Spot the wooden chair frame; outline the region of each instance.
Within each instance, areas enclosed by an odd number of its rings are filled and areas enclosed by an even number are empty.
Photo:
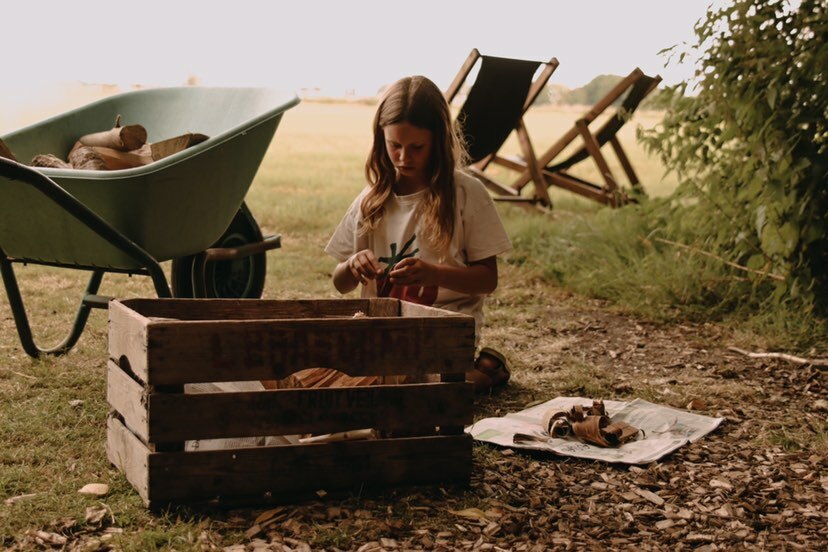
[[[530,182],[538,182],[537,167],[541,165],[542,178],[547,186],[556,186],[610,206],[616,207],[632,201],[619,185],[619,180],[612,172],[600,148],[609,142],[633,189],[641,190],[640,181],[616,134],[638,106],[661,82],[661,76],[648,77],[638,67],[613,88],[582,117],[578,119],[570,129],[544,153],[539,157],[528,157],[518,162],[510,161],[506,166],[522,172],[511,187],[518,194]],[[582,139],[586,155],[571,164],[573,165],[588,157],[592,158],[602,178],[602,183],[589,182],[566,173],[569,166],[557,168],[552,164],[566,147],[578,138]],[[621,97],[636,86],[643,87],[636,92],[641,96],[632,101],[631,109],[626,109],[623,105],[595,132],[588,126]],[[571,155],[571,159],[584,151]],[[612,125],[618,127],[611,131]],[[567,165],[566,160],[560,165]]]
[[[538,62],[538,67],[544,67],[531,84],[520,115],[513,129],[517,136],[525,164],[519,164],[500,156],[496,150],[468,166],[467,170],[480,179],[495,195],[495,200],[517,202],[525,206],[532,204],[546,208],[552,205],[547,189],[547,182],[542,173],[542,166],[536,158],[532,143],[522,117],[543,90],[548,80],[560,63],[553,57],[547,62]],[[484,173],[485,168],[492,163],[504,165],[514,170],[527,171],[528,180],[535,183],[534,193],[532,197],[522,196],[519,188],[497,182]],[[454,99],[479,59],[485,57],[475,48],[470,53],[453,81],[444,94],[449,103]]]

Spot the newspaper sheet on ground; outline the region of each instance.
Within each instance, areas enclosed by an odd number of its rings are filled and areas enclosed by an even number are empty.
[[[605,448],[581,442],[572,437],[552,438],[542,430],[542,418],[548,410],[565,411],[576,405],[590,406],[593,399],[577,397],[559,397],[524,410],[501,417],[482,419],[466,429],[475,439],[507,447],[550,451],[559,455],[630,464],[643,464],[652,462],[690,442],[694,442],[715,429],[723,420],[637,399],[630,402],[606,400],[604,403],[607,413],[613,422],[622,421],[643,430],[643,435],[639,434],[638,440],[626,443],[617,448]],[[529,435],[538,439],[514,443],[515,434]]]

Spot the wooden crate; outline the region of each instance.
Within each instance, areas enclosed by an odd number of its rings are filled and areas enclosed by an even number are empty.
[[[112,409],[108,422],[107,454],[111,462],[123,471],[148,507],[174,502],[272,500],[305,495],[319,491],[358,491],[361,487],[444,482],[468,482],[471,466],[471,437],[463,433],[463,426],[472,421],[472,386],[464,382],[464,373],[472,365],[474,353],[474,318],[392,299],[324,300],[236,300],[132,299],[110,303],[108,386],[107,397]],[[246,392],[184,393],[184,384],[281,379],[297,371],[314,367],[333,368],[353,376],[441,374],[440,382],[317,389],[284,389]],[[372,440],[195,451],[185,450],[184,441],[258,436],[332,433],[362,428],[374,428],[392,436],[417,430],[417,437],[389,437]]]

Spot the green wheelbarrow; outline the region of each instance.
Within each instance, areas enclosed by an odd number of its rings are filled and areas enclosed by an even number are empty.
[[[158,297],[261,298],[265,276],[265,251],[280,247],[280,235],[265,237],[243,201],[284,112],[298,103],[298,98],[269,89],[180,87],[140,90],[109,97],[0,137],[19,160],[50,152],[62,158],[79,136],[109,128],[119,114],[126,123],[144,125],[151,142],[198,131],[210,139],[148,165],[122,170],[105,171],[34,168],[0,157],[0,270],[22,346],[29,356],[66,353],[76,344],[84,328],[91,308],[106,308],[109,298],[96,295],[106,272],[150,275]],[[35,343],[12,263],[29,263],[92,271],[69,335],[57,346],[42,349]],[[160,263],[172,259],[171,289]]]

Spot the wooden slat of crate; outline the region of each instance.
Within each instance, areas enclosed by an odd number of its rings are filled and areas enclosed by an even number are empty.
[[[454,426],[472,423],[472,385],[464,383],[434,383],[403,385],[387,385],[349,388],[291,389],[268,391],[203,393],[193,394],[149,392],[110,360],[108,370],[107,398],[110,404],[124,419],[128,427],[146,442],[159,443],[198,439],[314,433],[329,433],[369,427],[388,430]]]
[[[109,301],[108,342],[109,356],[119,362],[126,360],[127,356],[132,357],[139,370],[143,369],[144,377],[146,371],[145,362],[140,359],[145,359],[147,347],[147,318],[118,301]]]
[[[356,320],[319,320],[214,322],[209,329],[201,327],[201,323],[155,324],[148,327],[147,382],[158,385],[218,381],[228,377],[235,381],[281,379],[301,369],[319,367],[332,368],[353,376],[376,375],[420,374],[440,372],[464,372],[469,368],[474,339],[473,320],[470,326],[457,319],[432,319],[427,326],[417,319],[379,319],[365,318]]]
[[[401,316],[401,301],[395,299],[385,298],[369,298],[368,316],[377,317],[396,317]]]
[[[125,426],[122,421],[115,417],[110,415],[107,420],[107,437],[106,448],[108,460],[123,472],[125,476],[142,498],[145,504],[149,506],[149,475],[148,462],[149,450],[146,445]]]
[[[438,317],[445,317],[448,311],[433,307],[404,301],[400,301],[398,306],[399,310],[399,316],[404,318],[409,317],[429,318]],[[457,313],[448,313],[450,314],[457,316]]]
[[[259,447],[218,451],[152,453],[116,418],[110,418],[108,426],[108,452],[110,460],[124,471],[148,506],[172,502],[208,500],[218,497],[255,497],[271,491],[274,496],[307,493],[317,490],[357,490],[363,486],[375,486],[445,482],[468,482],[471,468],[471,437],[466,435],[388,439],[276,447]]]
[[[123,305],[110,305],[110,333],[119,332],[120,336],[110,339],[110,356],[115,359],[127,358],[132,371],[145,382],[155,385],[170,385],[199,382],[280,379],[301,369],[319,367],[333,368],[353,376],[440,373],[463,373],[469,368],[474,349],[474,320],[467,316],[451,316],[337,319],[168,321],[147,321]]]
[[[108,361],[107,379],[107,400],[111,408],[118,412],[128,426],[145,441],[149,441],[147,401],[147,391],[144,385],[138,383],[112,361]]]
[[[399,316],[399,300],[391,298],[374,298],[370,299],[289,300],[192,299],[130,299],[117,302],[145,318],[157,317],[184,320],[252,320],[256,319],[350,317],[359,312],[369,316]]]
[[[470,317],[391,299],[362,300],[254,301],[212,300],[132,300],[110,304],[110,356],[108,398],[118,414],[109,421],[107,450],[111,461],[122,469],[147,504],[194,501],[223,496],[256,498],[269,491],[279,495],[311,492],[316,489],[342,490],[366,484],[375,486],[444,481],[468,481],[471,464],[471,438],[461,433],[463,425],[470,422],[472,398],[469,384],[459,383],[472,361],[474,349],[474,320]],[[353,375],[413,375],[440,373],[444,383],[346,389],[279,390],[245,393],[182,394],[184,383],[278,379],[305,368],[328,367]],[[179,452],[164,443],[181,444],[183,440],[310,432],[319,434],[358,427],[420,431],[439,426],[443,435],[413,438],[215,451]]]
[[[400,313],[400,301],[392,298],[373,298],[369,299],[327,300],[258,300],[208,299],[135,299],[110,302],[109,343],[110,356],[119,362],[122,357],[131,356],[136,365],[133,369],[140,376],[145,375],[145,358],[147,346],[147,327],[154,319],[185,320],[249,320],[256,319],[332,317],[349,318],[360,312],[375,317],[398,317]]]

